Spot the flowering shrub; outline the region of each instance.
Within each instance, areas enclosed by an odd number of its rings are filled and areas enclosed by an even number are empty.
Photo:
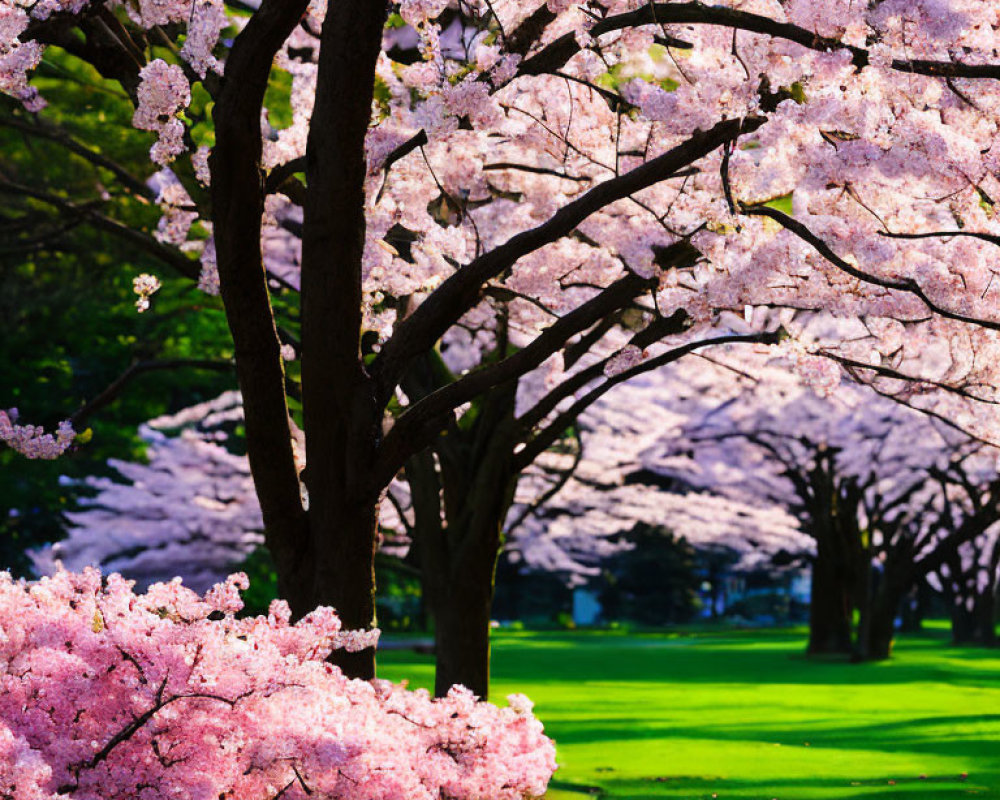
[[[378,632],[345,632],[332,609],[319,608],[293,626],[286,603],[275,600],[267,617],[236,619],[246,575],[236,574],[201,597],[175,581],[153,585],[144,595],[133,594],[132,583],[115,574],[104,579],[96,569],[25,583],[0,572],[0,797],[19,800],[68,796],[80,800],[115,798],[265,799],[298,797],[375,799],[516,798],[542,795],[554,767],[554,749],[523,695],[511,695],[508,709],[482,703],[461,686],[439,701],[385,681],[351,681],[324,659],[335,647],[356,650],[372,646]]]

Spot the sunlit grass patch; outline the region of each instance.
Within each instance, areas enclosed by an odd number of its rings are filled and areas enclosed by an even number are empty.
[[[762,800],[831,800],[1000,798],[1000,652],[946,646],[946,631],[935,625],[927,635],[903,638],[890,662],[856,665],[840,660],[811,660],[804,657],[804,631],[700,631],[693,635],[580,632],[559,633],[497,632],[494,641],[494,700],[519,690],[536,700],[536,711],[558,744],[560,766],[549,800],[580,800],[585,797]],[[432,658],[396,650],[380,658],[380,676],[429,687],[433,678]]]

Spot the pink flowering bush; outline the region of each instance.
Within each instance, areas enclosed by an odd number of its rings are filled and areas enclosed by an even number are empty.
[[[508,709],[482,703],[460,686],[440,701],[387,682],[350,680],[324,659],[335,648],[354,650],[371,646],[378,632],[344,632],[334,611],[321,607],[293,626],[286,603],[275,600],[267,617],[236,619],[246,575],[236,574],[201,597],[176,581],[152,586],[144,595],[133,594],[132,583],[115,574],[104,579],[95,569],[25,583],[0,572],[0,797],[24,800],[67,796],[80,800],[116,798],[216,800],[291,797],[424,800],[516,798],[541,796],[555,767],[553,746],[523,696],[511,695]]]

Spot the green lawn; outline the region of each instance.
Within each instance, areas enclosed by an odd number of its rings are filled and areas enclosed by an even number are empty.
[[[500,633],[495,637],[493,699],[517,690],[528,694],[558,747],[559,769],[548,797],[552,800],[586,800],[587,794],[626,798],[709,798],[749,800],[867,799],[948,800],[972,797],[1000,799],[1000,652],[948,647],[941,634],[902,639],[891,662],[862,665],[805,659],[803,631],[749,632],[731,631],[684,636],[601,633]],[[392,650],[380,656],[379,676],[425,686],[432,682],[432,658]]]

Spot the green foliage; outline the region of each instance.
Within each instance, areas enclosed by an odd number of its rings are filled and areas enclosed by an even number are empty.
[[[793,215],[793,197],[792,193],[789,193],[775,198],[763,204],[789,215]]]
[[[946,627],[929,636],[902,637],[892,662],[865,664],[805,659],[805,631],[735,631],[705,635],[625,635],[605,632],[537,633],[497,632],[494,636],[492,697],[497,700],[514,691],[526,693],[557,745],[560,767],[546,800],[585,800],[589,797],[640,800],[771,800],[960,800],[973,797],[1000,800],[1000,764],[996,757],[1000,717],[993,712],[1000,700],[1000,652],[945,646]],[[409,681],[412,686],[433,686],[433,659],[402,650],[379,653],[379,677]]]
[[[271,556],[266,547],[262,545],[255,549],[236,569],[245,572],[250,580],[249,588],[240,594],[245,604],[240,616],[251,616],[266,615],[270,604],[277,596],[277,573]]]
[[[233,351],[219,300],[200,293],[189,279],[176,276],[163,263],[121,239],[90,224],[85,209],[104,215],[139,231],[150,232],[156,228],[160,212],[148,198],[58,142],[28,134],[13,126],[35,119],[6,98],[0,102],[0,181],[3,185],[3,206],[0,212],[0,376],[0,408],[19,408],[24,422],[52,427],[98,396],[134,362],[165,359],[229,359]],[[62,512],[71,507],[79,491],[71,482],[86,475],[107,473],[106,458],[142,459],[144,451],[135,431],[141,421],[213,396],[235,384],[233,373],[184,370],[147,372],[128,385],[117,400],[86,422],[88,432],[65,457],[53,462],[30,461],[4,447],[0,449],[0,566],[24,574],[28,566],[22,550],[62,536]],[[38,119],[58,127],[92,149],[111,157],[141,184],[152,171],[148,158],[151,137],[130,127],[132,106],[114,85],[54,48],[48,50],[37,81],[51,104]],[[163,285],[145,314],[137,314],[131,280],[143,271],[158,275]],[[28,195],[16,187],[26,187],[57,199],[53,203]]]
[[[675,90],[679,84],[671,78],[664,78],[658,81],[653,75],[645,73],[637,73],[627,65],[621,64],[616,64],[607,72],[601,75],[595,80],[595,84],[600,87],[611,91],[618,92],[630,81],[637,78],[656,85],[666,91],[671,92]]]

